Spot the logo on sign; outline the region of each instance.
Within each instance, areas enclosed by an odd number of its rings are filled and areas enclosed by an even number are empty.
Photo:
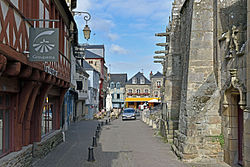
[[[50,41],[46,39],[47,34],[48,35],[52,35],[52,34],[56,32],[54,31],[46,31],[44,32],[43,32],[37,35],[33,42],[33,46],[36,51],[42,53],[46,53],[52,50],[55,46],[55,44],[54,43],[50,43]],[[38,42],[40,41],[36,41],[40,36],[42,39],[42,41]]]
[[[58,61],[58,30],[56,27],[55,29],[49,28],[30,28],[30,38],[29,47],[30,53],[29,60],[32,61]]]

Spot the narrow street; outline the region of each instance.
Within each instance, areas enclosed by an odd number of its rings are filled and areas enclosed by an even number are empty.
[[[66,167],[70,166],[79,167],[83,166],[118,167],[167,167],[180,167],[187,166],[180,162],[170,149],[170,145],[165,143],[158,137],[154,136],[155,131],[139,120],[125,121],[121,121],[121,118],[116,120],[112,121],[110,125],[103,125],[101,135],[96,148],[94,148],[94,154],[95,162],[87,162],[88,154],[88,148],[92,143],[92,139],[97,125],[97,121],[81,121],[72,125],[66,133],[66,142],[62,143],[43,159],[35,163],[33,166],[38,167]]]
[[[118,157],[112,161],[112,166],[115,167],[160,167],[182,167],[187,166],[180,162],[171,150],[170,145],[165,143],[158,137],[154,136],[154,131],[149,127],[145,124],[138,120],[121,121],[121,119],[113,121],[111,126],[104,127],[100,140],[102,144],[102,150],[105,152],[116,152],[118,155]]]

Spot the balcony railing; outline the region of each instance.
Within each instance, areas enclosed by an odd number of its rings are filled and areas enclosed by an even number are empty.
[[[149,93],[127,93],[128,96],[136,95],[141,96],[147,96],[151,94]]]

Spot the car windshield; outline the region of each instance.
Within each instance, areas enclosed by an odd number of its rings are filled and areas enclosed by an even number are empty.
[[[124,113],[134,113],[136,111],[132,110],[124,110]]]

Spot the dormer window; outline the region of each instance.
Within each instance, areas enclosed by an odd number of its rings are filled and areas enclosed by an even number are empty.
[[[132,79],[132,84],[137,84],[137,79],[135,78]]]
[[[116,88],[119,89],[120,89],[120,83],[118,81],[116,84]]]
[[[113,89],[115,88],[115,85],[112,81],[110,84],[110,88]]]
[[[142,77],[140,79],[140,84],[145,84],[145,79],[146,78]]]

